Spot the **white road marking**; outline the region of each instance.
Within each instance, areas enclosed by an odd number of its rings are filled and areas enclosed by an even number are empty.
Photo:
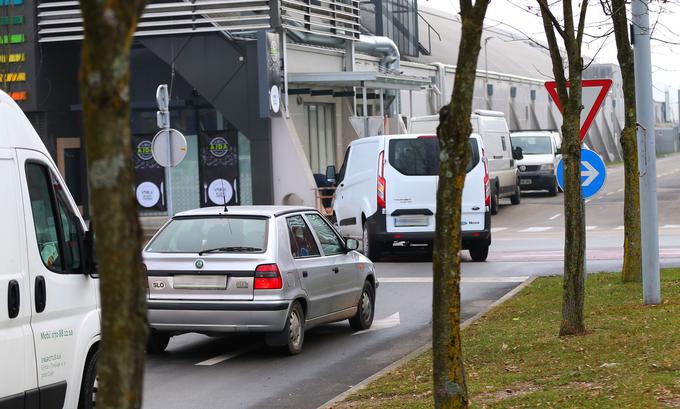
[[[589,231],[597,229],[598,226],[586,226],[586,231]]]
[[[529,227],[529,228],[518,231],[522,233],[542,232],[547,231],[552,229],[552,227]]]
[[[528,276],[501,276],[497,277],[461,277],[461,283],[468,284],[497,283],[511,283],[522,282],[528,278]],[[378,281],[381,283],[433,283],[433,277],[379,277]]]
[[[625,226],[621,225],[617,227],[613,230],[624,230],[625,228]]]
[[[592,199],[589,199],[585,200],[585,202],[586,204],[590,202],[591,202]]]
[[[621,188],[616,191],[618,192],[623,192],[624,190],[624,188]]]
[[[503,231],[509,229],[506,227],[492,227],[491,229],[491,233],[495,233]]]
[[[680,228],[680,225],[674,225],[668,224],[670,225],[665,225],[661,228],[670,229],[676,229]]]
[[[369,329],[353,333],[352,336],[389,328],[392,328],[401,325],[400,317],[400,313],[398,312],[393,314],[386,318],[378,320],[374,320],[371,327]]]
[[[608,196],[615,194],[614,193],[616,192],[610,192],[605,195]]]
[[[230,353],[220,355],[210,359],[195,364],[195,366],[212,366],[233,358],[237,357],[253,350],[256,349],[256,346],[248,346],[234,351]]]
[[[561,214],[559,213],[549,218],[549,220],[553,220],[561,216]]]

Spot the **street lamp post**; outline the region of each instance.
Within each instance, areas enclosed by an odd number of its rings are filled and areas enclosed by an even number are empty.
[[[491,109],[488,91],[489,74],[488,69],[488,58],[487,45],[488,41],[494,38],[496,38],[492,36],[487,36],[484,40],[484,48],[485,70],[484,93],[487,109]]]

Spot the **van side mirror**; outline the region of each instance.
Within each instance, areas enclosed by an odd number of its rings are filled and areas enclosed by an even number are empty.
[[[555,152],[555,156],[561,155],[561,148],[557,148]]]
[[[335,183],[336,181],[337,176],[336,169],[334,165],[329,165],[331,166],[327,166],[326,173],[326,177],[327,181],[331,183]]]
[[[94,278],[100,278],[97,270],[96,251],[95,253],[94,233],[91,225],[90,227],[91,228],[84,233],[83,242],[83,261],[84,273],[89,275]]]
[[[523,151],[521,147],[515,147],[513,150],[513,159],[516,160],[522,160],[523,158]]]
[[[358,249],[359,245],[358,241],[355,239],[351,239],[351,238],[346,240],[346,248],[351,251],[356,250]]]

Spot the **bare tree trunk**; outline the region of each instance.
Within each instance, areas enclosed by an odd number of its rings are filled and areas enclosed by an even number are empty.
[[[102,308],[102,341],[98,366],[99,386],[96,408],[124,409],[141,407],[147,328],[145,280],[140,252],[142,237],[133,190],[134,182],[131,154],[129,83],[129,52],[133,33],[146,1],[142,0],[80,0],[85,30],[81,70],[81,98],[83,102],[92,215],[92,222],[96,232]]]
[[[455,102],[443,107],[440,112],[440,124],[437,131],[441,148],[439,186],[437,197],[436,232],[433,257],[433,375],[435,408],[468,408],[468,395],[465,377],[460,330],[460,268],[461,232],[460,228],[462,195],[468,160],[468,139],[472,130],[470,120],[478,55],[484,19],[489,0],[477,0],[473,7],[470,0],[461,0],[462,31],[452,98]]]
[[[562,128],[565,189],[564,201],[565,225],[563,296],[562,318],[559,332],[560,336],[585,334],[586,330],[583,311],[584,307],[585,277],[585,208],[581,191],[580,130],[580,118],[582,90],[582,66],[581,48],[585,27],[585,22],[588,0],[581,1],[578,26],[575,27],[571,0],[562,0],[564,23],[563,27],[550,10],[547,0],[538,0],[550,51],[558,94],[562,106],[563,122]],[[557,40],[556,31],[562,39],[566,50],[568,66],[568,84],[565,75],[565,67]]]
[[[634,61],[633,51],[630,45],[628,33],[628,20],[626,14],[626,0],[612,0],[612,18],[618,53],[617,55],[622,74],[624,99],[624,116],[625,120],[620,139],[623,151],[625,182],[624,213],[624,256],[622,274],[622,281],[627,282],[641,281],[641,231],[638,162],[638,155],[636,135],[636,115]]]

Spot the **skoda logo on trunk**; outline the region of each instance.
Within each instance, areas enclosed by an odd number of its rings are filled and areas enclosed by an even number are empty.
[[[204,266],[204,261],[200,259],[199,259],[195,261],[195,267],[198,269],[202,269]]]

